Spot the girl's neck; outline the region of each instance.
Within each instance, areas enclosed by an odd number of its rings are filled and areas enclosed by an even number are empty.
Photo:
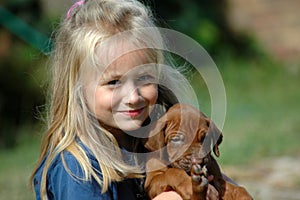
[[[119,146],[124,148],[128,151],[131,151],[131,153],[134,149],[134,142],[135,138],[131,136],[127,133],[123,132],[118,132],[116,133],[112,133],[116,139],[119,145]]]
[[[129,151],[133,151],[134,147],[134,142],[135,138],[129,134],[125,132],[122,130],[116,128],[108,127],[104,125],[102,125],[105,129],[109,131],[114,136],[120,147],[122,147]]]

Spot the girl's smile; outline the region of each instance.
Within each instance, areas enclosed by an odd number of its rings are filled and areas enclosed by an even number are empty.
[[[119,111],[121,113],[132,118],[137,117],[144,111],[145,111],[145,107],[142,108],[129,110]]]

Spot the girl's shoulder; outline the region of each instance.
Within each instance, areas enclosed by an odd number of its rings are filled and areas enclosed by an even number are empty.
[[[73,177],[77,177],[81,180],[84,176],[84,173],[82,169],[82,167],[76,158],[73,154],[66,150],[56,156],[52,162],[48,170],[48,176],[51,176],[51,174],[56,174],[53,172],[58,171],[63,171],[59,173],[68,173],[72,175]],[[78,143],[82,148],[85,152],[92,166],[96,171],[100,172],[100,166],[92,152],[82,143],[79,141]],[[42,166],[44,162],[45,161],[43,161]],[[44,166],[40,167],[43,168],[43,167]]]
[[[66,172],[71,172],[74,176],[83,177],[83,170],[75,156],[71,153],[69,151],[65,150],[58,154],[53,160],[50,165],[47,169],[47,177],[51,176],[55,170],[62,170]],[[81,141],[77,140],[78,145],[83,149],[89,159],[90,162],[93,168],[100,172],[100,166],[92,152],[84,145]],[[49,156],[49,154],[47,154],[41,163],[37,170],[35,174],[36,177],[41,177],[44,169],[46,166],[46,162]]]

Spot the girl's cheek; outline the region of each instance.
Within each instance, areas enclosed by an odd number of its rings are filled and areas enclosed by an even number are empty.
[[[111,109],[113,105],[115,100],[113,97],[114,97],[114,93],[112,91],[104,89],[105,88],[97,87],[94,93],[94,100],[93,111],[97,114],[99,113],[97,112],[102,112],[104,110],[111,110]]]
[[[146,100],[150,102],[150,104],[155,104],[158,97],[158,88],[156,84],[149,84],[151,85],[142,86],[144,87],[140,88],[140,92],[143,97],[143,98],[148,99]]]

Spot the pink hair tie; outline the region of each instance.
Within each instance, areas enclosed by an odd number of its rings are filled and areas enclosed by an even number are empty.
[[[66,19],[69,19],[73,10],[77,7],[83,5],[84,4],[84,0],[81,0],[73,4],[70,8],[67,13]]]

